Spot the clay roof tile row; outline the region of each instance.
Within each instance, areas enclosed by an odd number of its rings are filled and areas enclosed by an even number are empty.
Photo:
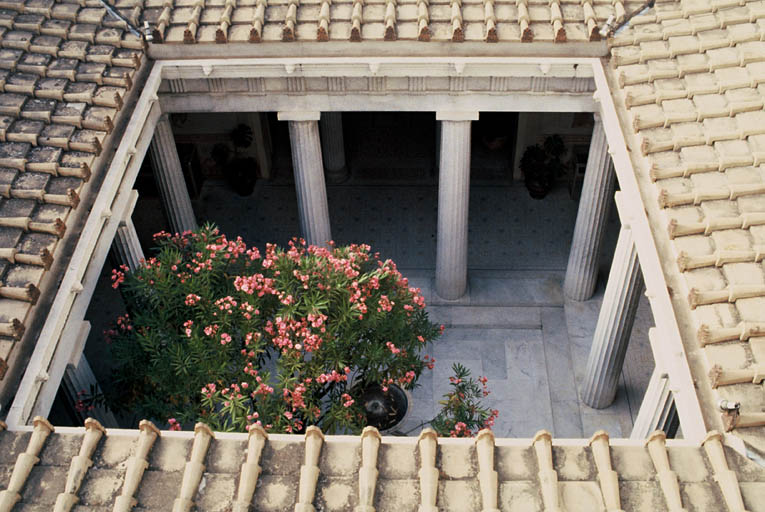
[[[5,373],[7,360],[15,344],[25,332],[25,324],[39,295],[42,278],[54,260],[58,243],[66,233],[72,210],[77,208],[96,161],[110,133],[144,57],[142,41],[125,29],[125,24],[109,15],[98,1],[58,2],[51,0],[6,1],[0,1],[0,380]],[[123,16],[135,23],[140,21],[141,1],[119,1],[115,6]]]
[[[613,40],[611,65],[622,90],[615,93],[622,100],[640,144],[639,151],[648,170],[677,260],[677,269],[687,285],[687,304],[697,325],[699,345],[706,357],[710,384],[719,397],[741,402],[741,411],[722,414],[728,429],[765,426],[765,395],[762,391],[762,366],[765,362],[765,211],[765,7],[763,1],[717,2],[683,0],[675,3],[657,5],[637,23],[619,33]]]
[[[711,432],[700,446],[666,442],[663,433],[655,433],[647,440],[612,445],[606,432],[597,431],[587,443],[553,440],[549,433],[541,430],[533,439],[502,442],[485,429],[474,439],[440,439],[428,428],[417,438],[387,438],[368,426],[360,436],[324,436],[317,427],[309,427],[304,435],[270,435],[257,426],[247,434],[217,435],[203,424],[197,424],[193,433],[165,433],[143,420],[137,430],[112,434],[90,418],[83,427],[58,434],[49,422],[37,417],[32,432],[4,432],[0,422],[0,481],[0,503],[18,510],[166,510],[172,501],[174,510],[247,511],[255,503],[258,510],[287,511],[459,510],[465,512],[496,510],[515,512],[534,510],[737,510],[762,511],[765,476],[763,469],[722,444],[722,435]]]

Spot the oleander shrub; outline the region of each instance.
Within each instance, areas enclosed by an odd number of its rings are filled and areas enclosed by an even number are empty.
[[[218,430],[243,431],[256,423],[273,432],[301,432],[309,425],[318,425],[327,433],[347,432],[358,433],[366,423],[359,399],[365,387],[373,385],[413,388],[424,369],[433,367],[434,360],[424,353],[427,344],[435,340],[443,329],[429,321],[421,291],[410,286],[391,260],[382,260],[365,245],[318,247],[294,238],[285,249],[267,243],[264,254],[239,239],[230,240],[209,225],[181,235],[156,234],[157,252],[132,273],[123,268],[112,272],[113,285],[122,291],[129,313],[118,319],[108,335],[115,367],[115,390],[107,397],[111,407],[163,422],[168,421],[175,430],[200,419]]]

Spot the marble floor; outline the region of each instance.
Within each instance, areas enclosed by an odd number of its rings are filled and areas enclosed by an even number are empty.
[[[429,308],[432,319],[447,326],[445,334],[430,348],[437,361],[434,371],[420,380],[421,386],[412,392],[415,407],[400,430],[419,432],[418,426],[438,412],[438,399],[448,391],[452,364],[458,362],[470,369],[473,375],[487,376],[491,393],[484,403],[501,411],[494,430],[500,435],[510,437],[531,437],[541,428],[549,429],[556,437],[587,437],[602,428],[615,437],[629,436],[653,367],[653,361],[646,333],[652,325],[651,313],[645,296],[641,301],[616,399],[613,405],[605,409],[593,409],[582,403],[579,397],[591,340],[604,290],[603,282],[592,299],[580,303],[561,300],[563,272],[509,272],[488,276],[476,272],[470,279],[470,295],[462,306],[438,305],[431,293],[432,278],[413,278],[431,300]]]

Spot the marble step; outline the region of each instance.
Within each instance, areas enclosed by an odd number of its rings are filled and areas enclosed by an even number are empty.
[[[442,324],[447,327],[466,328],[502,329],[506,328],[519,329],[540,329],[542,324],[540,307],[471,306],[438,306],[432,305],[427,308],[431,321],[437,324]]]
[[[550,307],[563,307],[564,299],[562,291],[563,272],[539,272],[536,276],[531,272],[509,272],[503,275],[494,276],[488,275],[481,275],[476,272],[471,272],[468,280],[468,292],[461,298],[455,301],[445,301],[433,293],[434,285],[434,279],[430,277],[410,276],[410,285],[421,288],[428,305],[441,306],[474,306],[517,307],[541,306]]]

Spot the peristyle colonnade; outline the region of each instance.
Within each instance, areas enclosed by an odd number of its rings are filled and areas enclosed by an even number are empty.
[[[435,291],[443,301],[459,300],[467,291],[468,239],[468,213],[470,166],[471,122],[479,118],[479,111],[436,111],[436,118],[439,123],[438,159],[439,165],[437,243]],[[309,244],[323,244],[332,239],[325,181],[342,181],[347,175],[342,133],[341,113],[312,111],[278,112],[278,120],[289,123],[289,130],[301,233]],[[596,328],[581,394],[582,401],[593,408],[608,407],[614,401],[643,283],[635,246],[629,226],[622,226]],[[599,256],[614,192],[615,175],[600,114],[596,114],[584,181],[564,284],[564,293],[569,300],[588,300],[594,294],[599,267]],[[179,233],[197,227],[168,117],[167,113],[159,119],[151,145],[150,153],[161,198],[172,230]],[[667,411],[673,411],[672,395],[665,383],[657,378],[648,391],[641,416],[640,430],[646,432],[666,426]],[[143,256],[134,228],[128,218],[114,240],[114,254],[132,269]]]

